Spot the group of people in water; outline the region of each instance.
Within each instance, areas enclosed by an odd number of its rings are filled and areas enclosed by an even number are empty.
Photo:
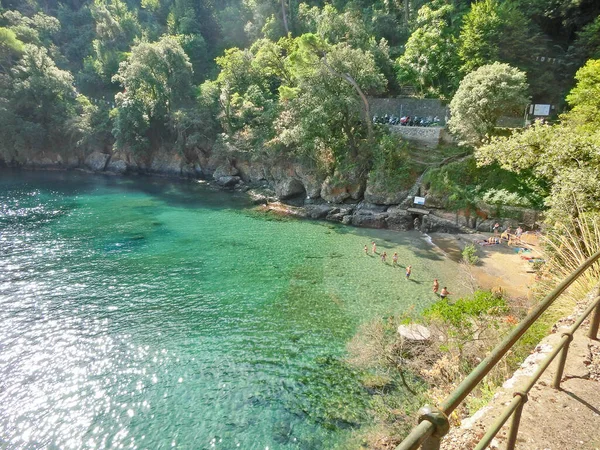
[[[433,288],[432,286],[433,293],[440,296],[442,299],[446,299],[450,293],[445,286],[442,289],[438,294],[439,288],[439,283],[437,277],[433,282]],[[409,280],[412,273],[412,265],[407,265],[405,274],[406,280]],[[398,263],[398,253],[394,252],[392,256],[392,265],[397,267]],[[387,263],[387,252],[383,251],[380,255],[382,262]],[[373,256],[377,254],[377,246],[374,240],[371,245],[372,245],[372,254]],[[364,246],[364,251],[366,255],[370,255],[369,254],[368,244]]]

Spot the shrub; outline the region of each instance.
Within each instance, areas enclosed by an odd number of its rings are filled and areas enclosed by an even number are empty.
[[[475,265],[479,262],[480,258],[476,255],[477,251],[477,250],[474,244],[470,244],[466,245],[462,252],[463,261],[470,265]]]

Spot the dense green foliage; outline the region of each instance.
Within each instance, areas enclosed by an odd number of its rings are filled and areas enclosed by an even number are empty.
[[[509,137],[497,137],[477,151],[476,155],[480,164],[498,163],[502,168],[519,173],[526,171],[541,182],[547,183],[551,188],[551,193],[545,201],[550,208],[550,219],[555,220],[563,218],[567,215],[577,215],[579,211],[600,212],[600,181],[598,175],[600,148],[600,90],[600,60],[590,60],[577,74],[578,83],[567,97],[571,110],[563,115],[560,122],[554,125],[538,123]]]
[[[574,72],[600,51],[598,33],[600,8],[595,1],[542,0],[376,0],[308,0],[301,2],[270,0],[76,0],[23,1],[2,0],[0,11],[0,117],[2,121],[0,155],[5,162],[22,163],[43,151],[62,152],[81,158],[93,150],[129,152],[144,160],[158,151],[177,152],[190,161],[209,155],[270,161],[274,158],[299,160],[309,169],[334,182],[369,180],[384,189],[407,188],[422,169],[405,144],[371,121],[368,96],[393,96],[410,87],[417,95],[453,99],[451,129],[468,144],[480,144],[492,130],[499,115],[519,111],[527,98],[559,103],[573,82]],[[483,188],[484,183],[451,183],[448,203],[467,208],[479,197],[491,203],[537,204],[540,191],[537,187],[516,191],[504,184]],[[583,109],[572,93],[570,120],[588,123],[591,112]],[[536,187],[553,180],[546,175],[536,178]],[[449,181],[445,175],[434,179]]]
[[[506,64],[496,63],[482,66],[465,76],[450,104],[451,118],[448,124],[450,130],[460,138],[463,142],[474,145],[478,144],[493,132],[499,118],[504,115],[519,114],[528,105],[526,74]]]

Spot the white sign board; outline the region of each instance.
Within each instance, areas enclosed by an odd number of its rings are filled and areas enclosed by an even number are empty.
[[[535,104],[534,107],[533,115],[536,116],[549,116],[550,114],[551,105],[547,104]]]
[[[415,196],[414,199],[414,204],[421,205],[425,205],[425,198],[423,197],[419,197]]]

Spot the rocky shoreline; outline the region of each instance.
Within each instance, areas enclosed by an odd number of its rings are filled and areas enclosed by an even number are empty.
[[[516,219],[499,219],[486,214],[481,217],[473,217],[443,210],[439,199],[429,196],[420,176],[410,189],[391,192],[367,180],[352,180],[352,176],[345,174],[343,183],[331,177],[323,178],[299,162],[284,160],[274,161],[270,164],[245,160],[218,158],[210,153],[198,150],[191,158],[172,152],[158,151],[151,157],[140,157],[124,152],[109,153],[94,151],[86,156],[70,154],[67,158],[59,153],[45,152],[20,163],[4,163],[5,166],[39,170],[73,170],[112,175],[142,174],[146,175],[190,179],[202,179],[223,190],[246,192],[254,203],[263,205],[263,210],[304,218],[337,222],[358,227],[403,231],[416,230],[424,232],[467,233],[490,230],[494,222],[500,221],[503,226],[514,226],[518,224],[535,225],[537,213],[527,210],[520,211]],[[425,206],[413,205],[414,198],[418,195],[426,198]]]

